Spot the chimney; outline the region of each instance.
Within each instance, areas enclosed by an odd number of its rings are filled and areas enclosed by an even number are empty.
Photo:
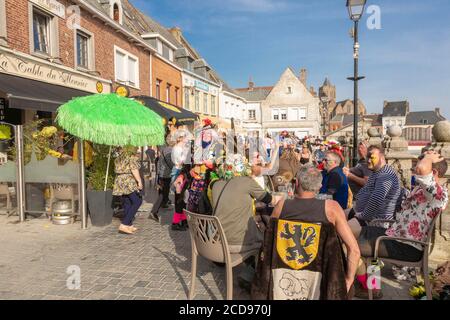
[[[182,31],[181,28],[177,27],[172,27],[174,28],[169,29],[170,33],[175,37],[178,42],[181,42],[182,35]]]
[[[439,116],[441,116],[440,109],[438,106],[436,109],[435,107],[435,113]]]
[[[315,98],[317,95],[317,93],[315,91],[314,86],[310,86],[310,89],[309,90],[312,96],[313,95]]]
[[[255,84],[252,79],[252,77],[250,77],[249,80],[248,87],[249,91],[253,91]]]
[[[300,72],[300,80],[303,84],[306,88],[307,86],[307,70],[303,68],[302,68]]]
[[[385,109],[388,103],[389,102],[385,100],[383,103],[383,109]]]

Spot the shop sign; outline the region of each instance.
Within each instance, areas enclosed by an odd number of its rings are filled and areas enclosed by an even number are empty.
[[[129,89],[127,87],[123,86],[120,86],[116,88],[115,93],[120,96],[123,97],[129,97],[130,93]]]
[[[209,86],[203,82],[196,80],[195,81],[195,87],[202,90],[209,92]]]
[[[46,82],[48,83],[76,89],[93,93],[99,93],[99,89],[98,80],[76,73],[70,71],[53,64],[47,64],[39,62],[25,56],[17,55],[0,49],[0,73],[4,73],[34,80]],[[101,88],[102,92],[107,91],[108,85]]]
[[[29,1],[61,18],[65,19],[65,6],[57,1],[55,0],[31,0]]]
[[[99,81],[96,83],[96,88],[98,93],[102,93],[104,89],[103,83]]]

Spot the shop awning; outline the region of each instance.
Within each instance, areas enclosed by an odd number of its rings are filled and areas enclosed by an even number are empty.
[[[133,98],[141,102],[149,108],[167,120],[176,119],[177,124],[186,125],[193,125],[195,121],[199,119],[198,115],[189,111],[178,107],[171,104],[166,103],[152,97],[146,96],[136,96],[131,98]]]
[[[89,95],[92,93],[65,87],[19,77],[0,73],[0,92],[5,93],[7,98],[9,101],[9,108],[20,109],[28,109],[51,112],[56,112],[58,107],[76,97]]]

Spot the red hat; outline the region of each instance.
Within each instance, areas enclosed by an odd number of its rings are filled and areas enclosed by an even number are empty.
[[[208,118],[207,118],[203,120],[204,127],[209,127],[207,126],[211,127],[212,125],[212,120]]]

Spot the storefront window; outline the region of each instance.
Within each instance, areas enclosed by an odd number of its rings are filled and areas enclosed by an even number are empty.
[[[47,54],[50,54],[49,45],[49,31],[50,17],[44,14],[37,10],[33,10],[33,23],[34,51]]]
[[[11,148],[14,142],[15,129],[14,126],[4,123],[0,124],[0,214],[12,215],[16,213],[17,208],[16,191],[17,189],[16,166],[15,160],[13,156],[13,152]]]
[[[70,220],[79,214],[79,191],[78,184],[79,162],[77,162],[79,148],[74,137],[57,128],[45,118],[26,123],[23,128],[23,150],[25,206],[26,215],[34,217],[47,216],[55,223],[61,222],[65,219]],[[91,155],[85,151],[86,165],[90,164]],[[13,146],[12,156],[15,157],[16,146]]]

